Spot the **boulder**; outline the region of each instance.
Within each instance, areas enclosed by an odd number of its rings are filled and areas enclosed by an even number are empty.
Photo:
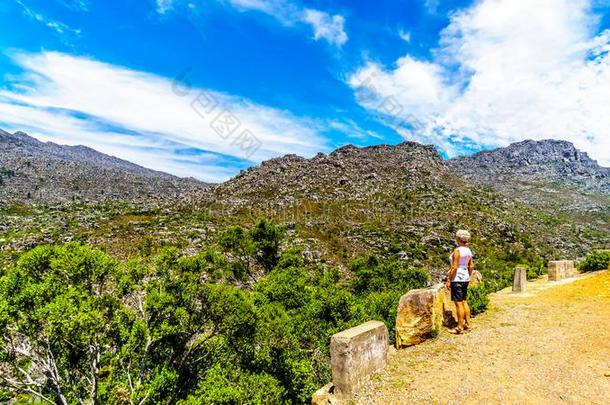
[[[473,287],[477,285],[482,282],[482,275],[479,271],[475,270],[474,271],[471,276],[470,279],[469,287]]]
[[[330,345],[331,363],[334,392],[334,396],[340,399],[350,398],[366,383],[372,374],[384,368],[387,363],[388,345],[388,330],[384,323],[377,321],[370,321],[359,326],[341,332],[332,336]]]
[[[429,338],[436,337],[440,332],[442,326],[452,326],[456,324],[455,306],[450,300],[450,295],[444,284],[439,284],[429,288],[413,290],[402,296],[398,306],[396,322],[396,345],[397,349],[418,344]]]
[[[337,405],[341,402],[334,396],[334,386],[331,382],[317,391],[313,394],[311,404],[314,405]]]

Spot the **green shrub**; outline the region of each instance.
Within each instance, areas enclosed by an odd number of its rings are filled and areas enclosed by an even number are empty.
[[[488,307],[489,303],[488,290],[483,284],[480,284],[474,287],[473,287],[468,290],[468,295],[467,299],[472,315],[476,315],[484,312]]]
[[[428,272],[424,269],[404,266],[406,265],[397,259],[390,259],[384,260],[374,255],[365,255],[353,260],[350,264],[350,268],[356,277],[352,280],[352,287],[355,293],[360,294],[364,294],[370,292],[375,292],[393,290],[398,290],[405,293],[410,290],[424,287],[428,284],[429,276]]]
[[[610,250],[605,250],[601,251],[596,251],[592,252],[582,261],[578,267],[580,271],[585,272],[603,270],[610,268]]]

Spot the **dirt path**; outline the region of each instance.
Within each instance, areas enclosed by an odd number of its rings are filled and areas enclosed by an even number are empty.
[[[491,295],[492,309],[474,320],[474,331],[458,336],[444,332],[436,339],[391,354],[389,366],[371,382],[354,401],[361,404],[610,404],[610,272],[603,272],[554,283],[541,279],[527,284],[528,293],[521,296],[504,291]]]

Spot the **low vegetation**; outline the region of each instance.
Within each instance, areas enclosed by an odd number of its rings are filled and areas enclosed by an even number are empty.
[[[610,250],[599,250],[591,253],[580,263],[578,267],[580,271],[585,272],[596,271],[601,270],[610,269]]]

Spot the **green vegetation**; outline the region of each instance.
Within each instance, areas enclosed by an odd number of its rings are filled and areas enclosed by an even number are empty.
[[[213,403],[308,403],[313,391],[330,379],[328,345],[332,334],[374,318],[394,324],[397,297],[407,289],[421,287],[427,283],[428,275],[421,269],[404,268],[397,260],[382,260],[371,255],[353,261],[354,278],[344,280],[338,268],[321,264],[306,265],[299,247],[278,253],[284,230],[264,220],[249,229],[230,227],[221,232],[216,244],[194,256],[186,257],[175,247],[164,248],[154,259],[140,258],[120,263],[101,251],[75,243],[40,246],[24,254],[0,279],[0,368],[4,369],[0,388],[27,400],[39,399],[49,403],[76,403],[83,400],[93,403],[175,403],[190,404]]]
[[[309,403],[312,392],[330,380],[329,343],[333,334],[371,319],[385,321],[393,341],[398,298],[407,291],[429,285],[431,269],[447,269],[448,243],[456,228],[433,218],[456,207],[445,207],[416,215],[427,217],[431,226],[441,226],[438,236],[422,239],[386,225],[378,217],[361,218],[358,209],[351,224],[311,216],[313,227],[298,223],[281,227],[269,220],[251,221],[227,215],[222,222],[202,212],[149,210],[115,204],[100,207],[73,206],[68,212],[12,206],[3,212],[10,226],[1,237],[8,243],[37,235],[45,244],[18,256],[14,250],[2,250],[0,273],[0,369],[6,370],[0,383],[0,402],[17,397],[25,403],[44,396],[43,402],[130,404],[134,403],[223,404],[246,403]],[[515,266],[526,266],[530,278],[540,275],[546,267],[538,243],[523,232],[476,229],[476,223],[459,225],[473,229],[478,268],[485,282],[471,289],[468,298],[473,314],[484,312],[489,302],[486,294],[510,285]],[[311,247],[322,249],[320,260],[311,260]],[[353,233],[362,235],[366,243],[354,243]],[[78,243],[62,244],[67,233]],[[462,204],[477,205],[477,201],[463,200]]]
[[[477,315],[486,311],[488,307],[489,303],[489,299],[488,295],[490,291],[482,284],[469,288],[468,292],[467,301],[469,306],[471,310],[471,315]]]
[[[610,269],[610,250],[599,250],[590,253],[578,266],[579,270],[583,272],[596,271],[601,270]]]

